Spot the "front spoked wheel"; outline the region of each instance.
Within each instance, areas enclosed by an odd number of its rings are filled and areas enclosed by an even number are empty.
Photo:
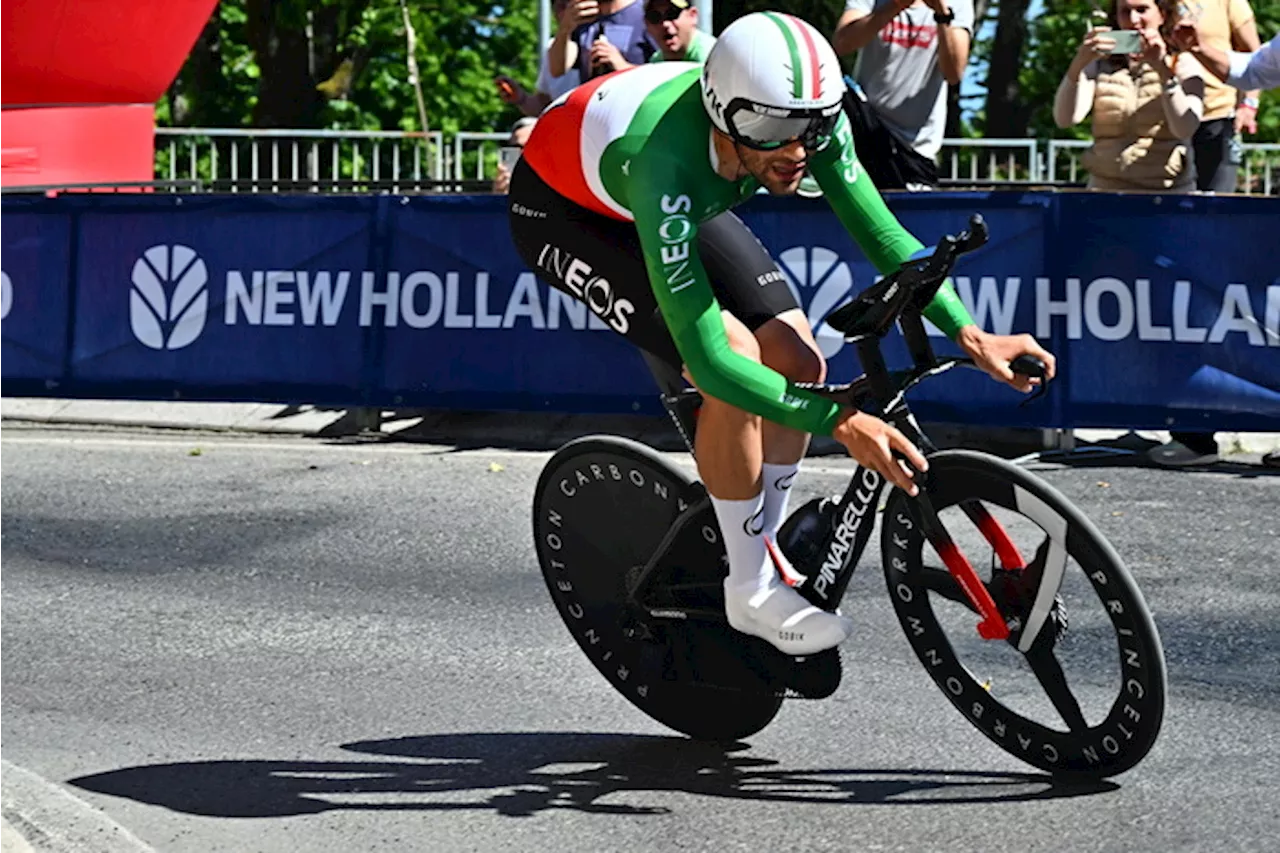
[[[1026,470],[987,454],[956,450],[931,455],[927,497],[952,545],[926,535],[927,509],[895,489],[886,508],[882,542],[886,579],[900,623],[926,670],[960,712],[997,745],[1026,762],[1051,773],[1107,777],[1126,771],[1143,759],[1155,743],[1163,719],[1166,690],[1165,662],[1158,633],[1142,595],[1121,559],[1095,526],[1056,490]],[[1007,639],[982,639],[976,630],[976,607],[945,565],[956,565],[957,553],[938,554],[955,548],[974,568],[1010,631]]]

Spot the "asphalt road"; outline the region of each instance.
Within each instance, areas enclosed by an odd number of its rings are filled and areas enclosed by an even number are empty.
[[[847,645],[845,683],[829,701],[787,703],[773,724],[744,744],[698,745],[660,728],[616,695],[581,655],[554,612],[534,561],[527,509],[544,453],[105,431],[5,427],[3,434],[2,732],[5,758],[88,801],[150,846],[173,851],[478,850],[634,851],[643,850],[1272,851],[1280,828],[1280,552],[1280,479],[1244,465],[1181,474],[1126,466],[1044,467],[1041,473],[1098,521],[1140,582],[1163,633],[1171,692],[1164,731],[1148,760],[1113,782],[1085,788],[1059,786],[994,746],[965,723],[923,673],[896,625],[873,548],[855,577],[845,609],[860,626]],[[847,478],[847,463],[824,458],[802,479],[801,492],[836,491]]]

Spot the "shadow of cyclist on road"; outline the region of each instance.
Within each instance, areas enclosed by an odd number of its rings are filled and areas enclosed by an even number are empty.
[[[198,815],[220,817],[281,817],[338,810],[434,811],[483,810],[517,818],[552,809],[636,816],[670,814],[669,799],[653,802],[645,794],[671,792],[737,799],[855,805],[926,805],[1028,801],[1079,796],[1117,790],[1112,781],[1067,785],[1039,773],[993,773],[931,769],[795,769],[782,767],[777,760],[749,754],[747,744],[707,744],[674,737],[568,733],[457,733],[344,744],[347,751],[402,759],[390,761],[208,761],[130,767],[69,780],[80,788]]]

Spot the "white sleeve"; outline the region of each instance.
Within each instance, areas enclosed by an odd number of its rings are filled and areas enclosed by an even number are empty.
[[[536,93],[551,94],[552,90],[552,80],[549,68],[549,50],[543,50],[539,70],[535,88]]]
[[[845,11],[861,11],[870,14],[875,10],[876,0],[846,0],[845,7]]]
[[[1252,54],[1233,52],[1229,54],[1229,74],[1227,82],[1239,90],[1268,89],[1280,87],[1280,36],[1276,36]]]
[[[975,14],[973,0],[948,0],[947,6],[954,15],[953,27],[965,29],[972,33],[974,32]]]

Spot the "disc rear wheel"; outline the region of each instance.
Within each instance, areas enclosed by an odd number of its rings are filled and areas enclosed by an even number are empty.
[[[717,585],[724,574],[719,531],[708,505],[702,515],[698,505],[706,505],[705,490],[688,475],[644,445],[612,436],[582,438],[562,447],[545,466],[535,492],[533,524],[537,554],[553,602],[579,646],[609,683],[642,711],[668,727],[699,739],[729,740],[750,736],[768,724],[778,712],[783,697],[752,675],[741,651],[747,638],[714,621],[651,619],[630,597],[642,571],[683,513],[687,537],[699,539],[672,551],[687,556],[688,565],[664,567],[662,576],[655,579],[655,595],[682,607],[723,608]]]

